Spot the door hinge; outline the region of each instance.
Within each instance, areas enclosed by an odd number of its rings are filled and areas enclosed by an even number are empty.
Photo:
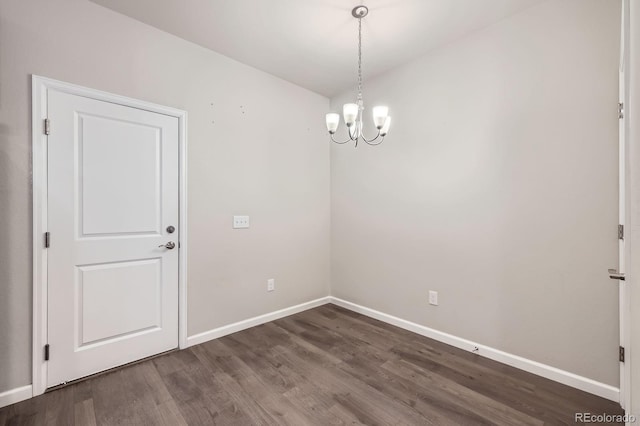
[[[44,359],[45,361],[49,361],[50,357],[50,348],[49,344],[46,344],[44,347]]]
[[[624,118],[624,104],[622,103],[618,103],[618,118],[620,119]]]
[[[50,121],[47,117],[47,119],[44,119],[44,133],[45,135],[49,135],[50,133]]]
[[[620,224],[618,226],[618,239],[622,240],[623,238],[624,240],[624,225]]]
[[[621,346],[619,348],[619,361],[621,362],[625,362],[625,348]]]
[[[44,242],[45,248],[49,248],[50,246],[50,234],[49,232],[45,232],[44,237]]]

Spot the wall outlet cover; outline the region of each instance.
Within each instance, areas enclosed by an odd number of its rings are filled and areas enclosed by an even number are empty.
[[[249,228],[250,223],[249,216],[233,216],[233,228],[236,229],[240,229]]]

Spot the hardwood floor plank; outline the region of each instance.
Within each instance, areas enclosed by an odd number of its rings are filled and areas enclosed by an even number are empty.
[[[130,422],[136,424],[157,424],[161,422],[161,417],[158,411],[156,401],[160,399],[156,396],[161,389],[150,386],[145,376],[149,370],[149,364],[153,361],[146,361],[142,363],[135,364],[109,374],[104,375],[104,381],[99,377],[93,380],[92,385],[94,408],[98,424],[120,424],[124,422]]]
[[[291,334],[280,325],[275,322],[262,325],[271,333],[284,333],[288,335],[287,343],[275,345],[270,349],[275,349],[281,347],[286,347],[294,345],[309,353],[311,355],[315,354],[319,363],[329,366],[341,363],[341,359],[320,349],[316,346],[295,334]],[[294,370],[299,371],[299,368]]]
[[[195,383],[195,378],[189,373],[195,370],[188,371],[181,369],[165,375],[162,378],[163,382],[179,409],[181,415],[189,424],[208,424],[213,423],[218,414],[219,405],[212,402],[204,390]]]
[[[46,399],[48,395],[43,395],[0,409],[1,412],[6,412],[6,425],[40,425],[45,423],[46,407]]]
[[[68,387],[55,392],[51,392],[46,399],[46,405],[45,424],[54,426],[58,425],[63,426],[69,425],[74,423],[74,400],[73,398],[74,388]]]
[[[162,376],[178,371],[186,369],[193,365],[197,361],[195,356],[191,350],[183,350],[181,351],[176,351],[161,357],[154,358],[152,361],[159,374]]]
[[[340,419],[344,424],[351,425],[364,425],[353,413],[339,403],[334,403],[329,411]]]
[[[93,396],[92,391],[92,384],[91,380],[84,380],[86,381],[81,381],[77,383],[73,386],[74,403],[83,402],[87,400],[92,399]]]
[[[415,410],[427,418],[438,424],[461,424],[470,425],[493,424],[488,419],[479,414],[470,406],[461,402],[458,398],[452,398],[450,394],[443,392],[437,387],[425,388],[421,386],[417,386],[415,382],[411,380],[384,369],[384,365],[373,367],[364,362],[357,362],[351,361],[340,365],[341,369],[389,397],[399,401]]]
[[[211,349],[206,348],[207,344],[203,344],[191,349],[207,370],[210,376],[220,388],[224,390],[225,407],[229,410],[225,414],[229,415],[239,413],[247,418],[249,424],[261,424],[272,425],[277,424],[274,418],[254,399],[252,394],[245,392],[241,385],[231,376],[235,373],[225,371],[216,360],[218,360],[224,356],[220,354],[216,354],[216,349],[217,345],[213,345]]]
[[[350,375],[342,373],[335,368],[328,367],[316,362],[319,354],[308,351],[301,347],[294,345],[290,347],[278,347],[276,356],[279,361],[288,365],[292,368],[304,369],[306,377],[328,396],[349,411],[361,422],[367,424],[437,424],[424,417],[409,407],[405,407],[395,400],[385,397],[385,395],[363,383],[353,379]],[[378,420],[372,423],[372,419]]]
[[[268,355],[276,344],[286,345],[291,339],[287,334],[276,328],[271,328],[264,326],[259,326],[244,332],[225,337],[221,341],[235,351],[245,363],[275,390],[282,393],[287,400],[304,412],[305,416],[314,424],[335,425],[346,424],[342,418],[333,413],[330,409],[334,404],[332,400],[319,397],[320,391],[302,375]]]
[[[176,403],[171,399],[162,403],[157,406],[160,417],[162,420],[160,424],[168,426],[187,426],[188,424],[182,415]]]
[[[346,416],[342,413],[337,413],[331,409],[336,405],[334,401],[325,397],[319,388],[307,382],[288,390],[284,395],[291,403],[303,410],[305,415],[309,419],[310,424],[319,425],[340,425],[353,424],[357,419],[353,415]]]
[[[86,400],[75,403],[74,410],[74,421],[76,426],[77,425],[96,426],[96,422],[95,413],[93,406],[93,399],[86,399]]]
[[[280,368],[281,366],[276,363],[269,362],[266,357],[261,355],[271,347],[259,345],[254,347],[250,344],[251,336],[232,336],[222,340],[223,344],[236,353],[238,358],[254,372],[265,383],[274,391],[280,393],[284,393],[296,386],[291,378],[290,370]]]
[[[380,351],[368,342],[361,341],[359,337],[353,336],[349,341],[341,344],[344,350],[353,355],[350,359],[338,364],[337,368],[365,383],[384,394],[410,407],[437,424],[487,424],[490,423],[460,404],[455,404],[449,399],[437,398],[442,395],[436,391],[434,396],[429,398],[409,381],[397,376],[393,376],[380,367],[391,358],[396,358],[393,354]],[[315,324],[327,324],[323,319],[312,315],[308,315]],[[336,326],[336,330],[348,335],[347,327]],[[332,327],[330,323],[326,326]]]
[[[425,389],[435,388],[460,404],[472,407],[475,412],[492,423],[506,425],[518,424],[525,425],[543,425],[543,421],[532,417],[518,411],[474,391],[431,371],[426,371],[404,360],[399,361],[390,361],[382,366],[383,369],[394,373],[399,376],[412,381],[415,385]]]
[[[308,420],[298,409],[279,393],[277,389],[272,389],[267,381],[262,380],[259,374],[242,361],[232,349],[225,344],[223,338],[205,345],[205,349],[212,357],[207,358],[211,364],[223,370],[228,371],[243,392],[244,396],[244,403],[248,400],[247,396],[251,395],[252,400],[270,415],[277,424],[288,425],[299,425],[310,424]]]

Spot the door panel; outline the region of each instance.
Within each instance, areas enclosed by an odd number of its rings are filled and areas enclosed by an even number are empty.
[[[161,307],[162,295],[161,258],[128,262],[119,262],[78,267],[77,291],[79,336],[78,349],[97,342],[105,343],[111,340],[121,338],[137,332],[158,330],[161,326]]]
[[[114,120],[107,117],[98,117],[79,114],[78,119],[79,167],[81,175],[78,181],[80,198],[80,235],[85,236],[136,233],[153,233],[160,234],[161,210],[161,161],[160,128]],[[130,145],[129,140],[136,140],[135,149]],[[130,208],[134,204],[135,209]]]
[[[48,228],[51,235],[51,244],[48,254],[48,340],[51,357],[49,362],[47,383],[49,387],[178,347],[178,232],[168,234],[165,228],[178,225],[178,118],[56,91],[49,91],[48,114],[53,127],[48,139]],[[163,246],[172,240],[177,247],[171,251]]]

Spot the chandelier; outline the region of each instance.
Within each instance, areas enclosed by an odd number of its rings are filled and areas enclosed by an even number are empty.
[[[362,94],[362,20],[368,13],[368,8],[363,5],[355,7],[352,11],[352,16],[358,19],[358,91],[356,103],[348,103],[343,105],[343,118],[348,130],[348,138],[344,141],[338,141],[334,137],[340,121],[340,116],[336,113],[328,113],[326,116],[326,125],[332,141],[338,144],[344,144],[353,140],[356,148],[360,140],[370,145],[378,145],[382,143],[389,129],[391,122],[391,118],[388,114],[388,107],[384,106],[377,106],[372,109],[374,124],[377,130],[377,135],[370,139],[365,136],[363,130],[363,118],[364,106]]]

